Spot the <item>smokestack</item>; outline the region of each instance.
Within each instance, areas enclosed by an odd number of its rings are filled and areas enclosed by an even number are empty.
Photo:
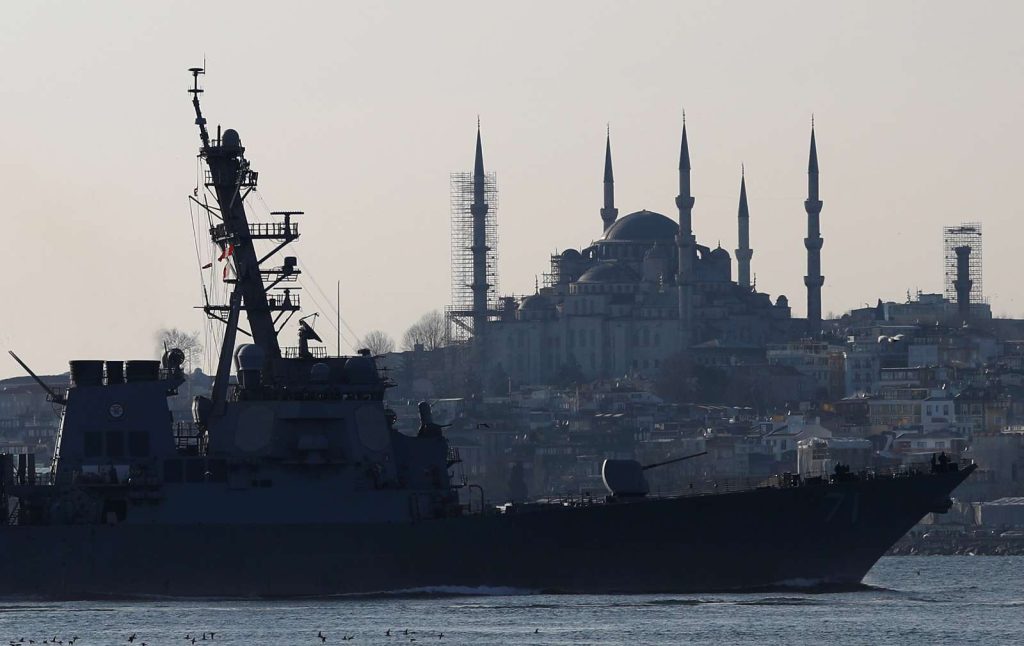
[[[962,322],[966,322],[970,316],[970,293],[972,288],[973,282],[970,278],[970,260],[971,246],[964,245],[955,248],[954,251],[956,255],[956,278],[954,282],[954,286],[957,296],[958,314]]]

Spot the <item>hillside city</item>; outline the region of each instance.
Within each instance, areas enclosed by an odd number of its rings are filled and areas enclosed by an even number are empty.
[[[606,150],[600,237],[596,241],[552,255],[550,269],[530,296],[502,296],[497,293],[494,175],[484,170],[481,137],[477,135],[474,172],[452,175],[453,296],[451,304],[410,327],[400,351],[383,332],[366,335],[378,368],[393,384],[386,400],[398,430],[413,435],[419,424],[417,403],[431,401],[434,417],[457,452],[456,478],[479,486],[492,503],[541,498],[604,496],[601,463],[610,458],[634,459],[647,466],[687,456],[695,457],[646,472],[653,493],[745,488],[784,473],[815,479],[844,466],[854,471],[925,468],[936,460],[974,460],[979,471],[956,490],[954,510],[925,535],[1013,536],[1024,524],[1024,320],[994,317],[981,289],[981,225],[968,223],[945,228],[943,293],[908,293],[905,302],[882,302],[831,318],[821,316],[821,238],[817,145],[811,133],[806,210],[808,226],[807,318],[793,318],[787,297],[759,293],[751,271],[750,210],[744,177],[740,181],[735,280],[729,251],[699,244],[693,234],[689,153],[685,125],[680,148],[678,221],[647,210],[617,217],[610,138]],[[50,464],[61,411],[29,376],[0,380],[0,452],[35,454],[37,465]],[[170,399],[176,420],[191,420],[193,397],[210,393],[212,378],[195,368],[180,393]],[[42,378],[55,390],[67,387],[67,374]]]

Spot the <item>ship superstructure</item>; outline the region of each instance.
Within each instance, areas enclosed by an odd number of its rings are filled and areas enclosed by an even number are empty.
[[[209,233],[226,265],[227,303],[204,303],[203,310],[226,325],[211,396],[195,398],[191,422],[173,422],[167,399],[184,383],[184,353],[172,348],[158,361],[72,361],[70,387],[50,396],[64,410],[51,470],[41,479],[27,456],[0,455],[0,549],[10,556],[0,592],[70,598],[164,594],[186,596],[285,596],[387,591],[430,586],[505,586],[582,592],[700,590],[765,586],[798,579],[847,584],[858,582],[883,552],[927,512],[947,509],[949,492],[974,469],[945,465],[931,473],[848,474],[804,482],[784,476],[743,490],[659,498],[648,497],[641,465],[609,461],[607,498],[488,506],[478,487],[472,504],[457,495],[464,483],[451,474],[458,459],[424,402],[417,435],[399,433],[383,401],[388,384],[367,350],[352,356],[328,356],[313,328],[300,318],[297,347],[281,347],[278,333],[299,309],[298,260],[280,253],[299,236],[297,211],[277,212],[274,223],[250,223],[245,201],[258,180],[236,130],[209,132],[200,104],[199,69],[194,67],[191,93],[212,204],[198,200],[209,217]]]

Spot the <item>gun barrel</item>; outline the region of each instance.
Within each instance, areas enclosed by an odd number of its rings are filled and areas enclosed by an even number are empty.
[[[679,462],[700,456],[707,455],[707,450],[702,452],[693,454],[671,459],[666,461],[651,464],[642,466],[642,470],[646,470]]]

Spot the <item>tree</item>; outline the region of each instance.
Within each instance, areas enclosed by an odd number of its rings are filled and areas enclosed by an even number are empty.
[[[660,368],[657,372],[653,384],[654,393],[663,399],[677,403],[692,402],[696,392],[696,385],[693,376],[693,366],[687,354],[681,353],[676,353],[663,360]]]
[[[193,365],[200,361],[203,349],[203,345],[199,338],[200,331],[187,332],[176,328],[163,328],[156,333],[156,339],[159,355],[166,350],[177,348],[184,352],[188,370],[191,371]]]
[[[552,376],[552,382],[556,385],[565,387],[577,385],[585,382],[585,377],[579,363],[574,354],[570,354],[567,360],[561,364]]]
[[[438,349],[445,346],[446,329],[447,325],[445,317],[439,310],[432,310],[424,315],[406,331],[403,337],[403,349],[407,351],[413,350],[418,343],[427,351]]]
[[[395,347],[394,340],[386,333],[380,330],[374,330],[367,333],[362,340],[361,345],[370,351],[371,355],[376,356],[385,355],[394,351]]]

